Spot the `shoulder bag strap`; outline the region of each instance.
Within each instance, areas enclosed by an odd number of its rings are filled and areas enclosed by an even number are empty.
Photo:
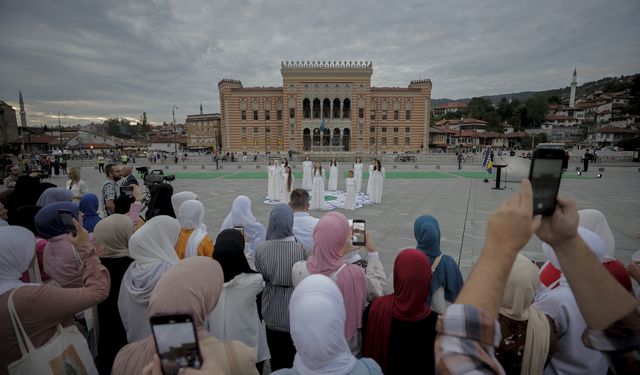
[[[9,313],[16,336],[21,352],[23,356],[28,353],[35,350],[35,349],[22,325],[17,314],[13,300],[13,294],[20,288],[14,288],[11,293],[9,297],[8,303],[8,307]]]
[[[332,274],[330,278],[335,282],[340,272],[345,268],[347,264],[343,264],[337,271]]]
[[[438,255],[440,256],[437,256],[432,265],[431,269],[432,275],[435,272],[441,260],[442,256],[443,255]]]
[[[239,371],[238,361],[235,349],[232,342],[230,341],[225,341],[224,344],[226,354],[230,372],[232,375],[241,373]]]

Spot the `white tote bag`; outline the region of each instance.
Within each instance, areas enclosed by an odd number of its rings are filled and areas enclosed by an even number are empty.
[[[10,375],[35,374],[68,375],[68,374],[79,375],[98,374],[97,370],[85,339],[75,326],[63,328],[61,324],[58,325],[56,334],[45,344],[38,348],[34,347],[20,321],[13,302],[13,295],[17,288],[11,292],[8,303],[9,312],[22,355],[20,359],[10,364],[7,369]]]

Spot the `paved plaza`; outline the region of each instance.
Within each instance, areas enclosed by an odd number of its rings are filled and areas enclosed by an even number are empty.
[[[336,210],[346,214],[350,218],[365,219],[372,238],[376,242],[388,274],[399,250],[414,246],[413,223],[420,214],[434,215],[440,222],[442,236],[441,249],[458,260],[466,277],[483,246],[485,225],[488,215],[517,188],[517,184],[509,182],[506,190],[492,190],[493,182],[484,184],[480,164],[464,164],[461,173],[454,164],[443,165],[438,169],[433,165],[427,165],[399,164],[395,170],[392,165],[387,165],[387,177],[384,184],[383,203],[379,205],[367,205],[355,211]],[[640,248],[640,164],[626,164],[626,166],[606,166],[601,179],[594,178],[598,166],[593,164],[588,173],[578,177],[575,172],[567,172],[561,184],[560,194],[575,199],[579,208],[593,208],[604,212],[613,231],[617,249],[617,257],[626,263],[634,252]],[[229,163],[217,172],[214,165],[206,164],[202,170],[202,164],[168,165],[164,173],[174,173],[177,178],[172,184],[175,191],[189,190],[195,192],[206,207],[206,223],[212,236],[216,235],[236,196],[242,194],[247,195],[252,200],[256,217],[266,226],[272,205],[262,203],[267,189],[266,169],[264,165]],[[92,192],[98,193],[105,178],[92,166],[84,166],[82,170],[82,179],[88,183]],[[539,241],[534,237],[525,247],[524,254],[536,260],[544,260]],[[300,183],[300,165],[295,162],[296,188]],[[49,180],[62,186],[66,180],[61,177]],[[164,169],[165,165],[158,164],[151,167]],[[322,212],[311,212],[315,216],[320,216]],[[339,186],[344,190],[344,179]],[[363,189],[367,186],[364,179]]]

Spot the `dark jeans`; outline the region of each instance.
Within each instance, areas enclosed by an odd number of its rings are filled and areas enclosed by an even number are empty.
[[[293,363],[296,352],[296,350],[289,332],[277,331],[266,328],[267,341],[271,356],[270,363],[272,372],[284,368],[292,368]]]

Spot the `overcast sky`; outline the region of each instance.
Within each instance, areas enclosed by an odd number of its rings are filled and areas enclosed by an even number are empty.
[[[280,62],[288,60],[373,60],[372,84],[378,86],[407,86],[411,79],[430,78],[433,83],[432,98],[455,98],[564,87],[570,80],[573,68],[577,66],[579,83],[607,76],[640,73],[640,0],[572,0],[516,1],[508,0],[424,1],[343,1],[177,0],[136,1],[116,0],[85,1],[3,0],[0,4],[0,99],[17,107],[19,88],[24,94],[29,125],[57,123],[57,112],[63,112],[63,124],[86,123],[115,116],[137,118],[145,110],[152,122],[170,121],[172,105],[177,105],[176,118],[181,123],[188,114],[198,113],[201,101],[205,112],[219,111],[217,83],[222,78],[238,78],[246,86],[281,86]]]

